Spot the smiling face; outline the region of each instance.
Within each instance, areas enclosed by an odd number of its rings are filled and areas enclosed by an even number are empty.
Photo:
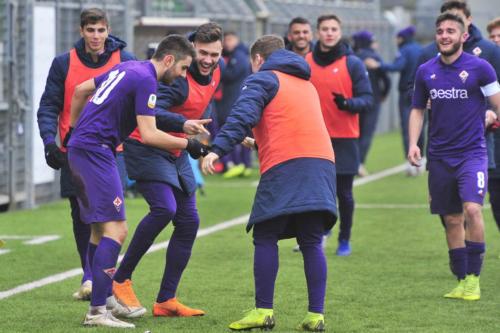
[[[291,25],[287,37],[294,49],[300,50],[304,50],[308,48],[312,39],[312,35],[311,26],[306,23],[296,23]]]
[[[103,52],[105,47],[105,42],[109,35],[109,27],[104,21],[100,21],[95,23],[86,25],[82,28],[80,28],[80,36],[84,39],[85,47],[86,52],[94,54],[98,54]]]
[[[222,53],[222,45],[221,41],[214,41],[216,42],[207,43],[195,42],[194,45],[197,55],[196,62],[198,69],[201,74],[206,76],[210,75],[217,65]]]
[[[461,48],[463,43],[466,39],[467,34],[463,31],[463,27],[458,22],[450,20],[445,20],[440,23],[436,29],[436,42],[440,53],[444,56],[451,56],[458,52]]]
[[[342,36],[342,32],[340,24],[337,20],[333,19],[328,19],[321,22],[318,27],[317,32],[318,38],[320,45],[323,49],[330,49],[337,45],[340,40]]]
[[[500,46],[500,26],[493,28],[489,34],[489,39],[498,46]]]

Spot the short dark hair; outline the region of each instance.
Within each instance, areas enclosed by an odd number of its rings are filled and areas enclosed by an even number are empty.
[[[469,6],[468,5],[465,1],[455,0],[449,0],[451,1],[447,1],[441,6],[440,11],[442,13],[446,12],[453,9],[459,10],[463,11],[463,12],[468,19],[471,15],[471,11]]]
[[[229,31],[224,31],[224,37],[229,36],[234,36],[239,38],[238,34],[235,31],[231,30]]]
[[[497,17],[488,23],[487,28],[488,33],[490,33],[494,30],[493,29],[500,27],[500,17]]]
[[[176,62],[184,59],[188,56],[191,56],[194,60],[196,57],[196,53],[192,44],[183,36],[174,34],[166,37],[162,39],[154,53],[152,59],[160,61],[167,55],[171,55],[174,56]]]
[[[457,22],[461,26],[461,30],[464,31],[465,31],[465,24],[462,18],[461,17],[454,14],[448,13],[446,12],[438,16],[437,20],[436,18],[435,26],[438,27],[443,21],[447,21],[448,20]]]
[[[275,51],[279,49],[284,49],[285,45],[284,46],[284,41],[282,37],[275,35],[264,35],[256,40],[252,46],[250,52],[252,59],[254,59],[257,54],[260,54],[265,60]]]
[[[300,17],[296,17],[291,20],[288,26],[288,31],[290,31],[291,27],[295,24],[306,24],[310,25],[310,22],[305,18],[298,16]]]
[[[95,24],[102,21],[103,22],[108,26],[109,26],[109,21],[107,15],[102,9],[98,8],[89,8],[82,11],[80,17],[80,27],[83,28],[87,25],[90,24]]]
[[[317,22],[316,27],[318,30],[320,25],[323,21],[329,20],[333,20],[337,21],[341,26],[341,21],[339,17],[337,15],[333,14],[329,14],[325,15],[322,15],[317,18]]]
[[[201,25],[195,30],[193,40],[195,42],[206,43],[210,43],[223,40],[223,31],[222,27],[218,24],[214,22],[210,22]]]

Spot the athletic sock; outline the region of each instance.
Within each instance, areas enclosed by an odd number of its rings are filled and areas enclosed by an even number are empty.
[[[465,241],[468,261],[467,274],[473,274],[479,276],[481,271],[485,250],[485,242],[479,242]]]
[[[464,246],[464,248],[458,248],[449,250],[450,268],[452,272],[457,278],[459,280],[463,280],[467,273],[467,265],[468,261],[467,250]]]
[[[109,291],[112,285],[112,281],[115,271],[115,267],[121,247],[119,243],[112,239],[107,237],[102,237],[95,252],[92,268],[93,282],[91,302],[91,306],[102,306],[106,304],[106,299],[108,296]]]

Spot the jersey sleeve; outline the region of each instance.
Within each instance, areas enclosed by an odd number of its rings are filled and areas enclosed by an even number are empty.
[[[110,71],[108,71],[106,72],[101,74],[95,77],[94,78],[94,84],[96,88],[97,89],[103,81],[104,81],[108,78]]]
[[[488,97],[496,94],[500,91],[500,87],[496,73],[493,67],[488,63],[484,60],[482,68],[483,67],[481,72],[482,74],[479,80],[480,87],[482,92],[485,97]]]
[[[155,109],[157,97],[156,93],[157,91],[157,81],[153,78],[148,78],[147,80],[143,80],[137,79],[136,91],[135,98],[135,111],[136,115],[155,116]]]
[[[423,78],[423,72],[422,67],[419,67],[416,73],[415,78],[414,88],[412,102],[412,108],[425,109],[426,107],[429,96],[427,91],[425,82]]]

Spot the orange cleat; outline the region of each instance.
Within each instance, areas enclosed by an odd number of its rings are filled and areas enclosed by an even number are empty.
[[[122,283],[119,283],[113,280],[113,294],[116,300],[122,307],[128,313],[119,315],[128,318],[134,318],[143,316],[145,314],[146,310],[141,304],[137,298],[134,291],[132,287],[132,282],[129,278]]]
[[[158,317],[158,316],[171,317],[183,317],[202,316],[206,313],[203,310],[190,308],[182,304],[175,298],[173,298],[161,303],[155,303],[153,307],[153,316]]]

